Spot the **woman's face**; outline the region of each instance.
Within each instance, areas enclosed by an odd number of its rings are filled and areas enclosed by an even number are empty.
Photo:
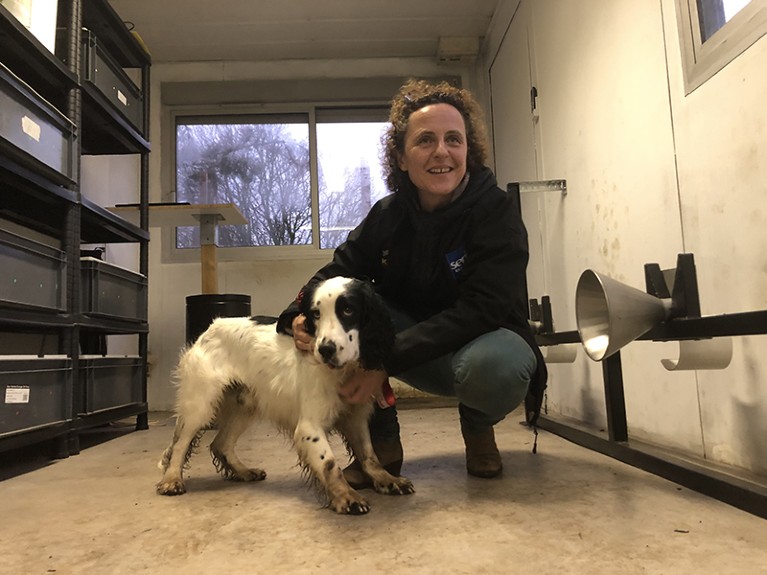
[[[425,211],[430,212],[450,202],[454,190],[459,186],[465,175],[468,149],[465,122],[459,111],[450,104],[438,103],[425,106],[410,115],[404,141],[404,149],[399,158],[399,168],[407,173],[412,183],[416,186],[421,207]]]

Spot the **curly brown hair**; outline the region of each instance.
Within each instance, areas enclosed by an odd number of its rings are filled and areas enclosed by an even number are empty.
[[[433,84],[423,80],[409,79],[392,99],[389,117],[390,125],[382,137],[382,165],[387,185],[390,191],[395,192],[406,188],[409,181],[408,174],[400,169],[398,160],[404,149],[404,143],[410,115],[414,112],[430,104],[443,103],[450,104],[460,112],[465,121],[467,141],[467,170],[471,172],[486,166],[487,156],[487,138],[482,110],[470,92],[445,82]]]

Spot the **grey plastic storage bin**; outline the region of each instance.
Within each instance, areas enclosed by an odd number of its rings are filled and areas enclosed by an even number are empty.
[[[131,404],[143,402],[143,363],[141,358],[137,356],[112,356],[89,358],[87,357],[81,360],[81,368],[85,373],[85,412],[89,413]]]
[[[72,367],[71,360],[64,358],[51,359],[43,358],[8,359],[2,358],[0,362],[0,391],[2,395],[0,405],[0,436],[44,426],[68,421],[72,419]]]
[[[81,276],[82,312],[87,315],[104,317],[130,321],[143,322],[147,320],[147,281],[145,276],[93,258],[86,257],[81,259]]]
[[[40,243],[0,229],[0,306],[36,309],[40,311],[63,311],[66,307],[66,261],[64,252]]]
[[[0,62],[0,153],[12,157],[15,161],[42,173],[56,184],[66,184],[72,182],[73,168],[73,148],[74,126],[70,120],[45,100]]]
[[[89,30],[83,29],[82,33],[83,51],[83,73],[84,79],[92,84],[107,97],[113,108],[117,110],[143,135],[144,129],[144,114],[142,93],[126,74],[122,68],[102,46],[97,37]]]

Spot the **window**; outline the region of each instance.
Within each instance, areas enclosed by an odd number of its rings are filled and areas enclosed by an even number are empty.
[[[281,116],[178,117],[176,124],[176,201],[197,204],[234,203],[249,222],[245,225],[218,226],[218,245],[228,247],[294,245],[312,244],[311,223],[311,198],[308,120],[305,115]],[[176,248],[200,247],[199,227],[179,227],[176,231]]]
[[[317,108],[300,111],[250,114],[199,114],[180,112],[173,114],[175,126],[175,201],[197,204],[234,203],[249,222],[245,225],[219,226],[217,244],[224,259],[238,259],[249,256],[243,250],[249,248],[266,257],[300,257],[319,250],[336,248],[362,219],[373,204],[387,193],[380,165],[380,147],[388,110],[384,108]],[[175,254],[200,246],[199,227],[178,227],[175,236]],[[187,260],[171,256],[171,261]]]
[[[685,78],[685,92],[689,94],[724,67],[767,32],[767,0],[677,0],[677,12]]]
[[[357,111],[356,117],[350,117],[349,110],[337,109],[317,110],[317,142],[319,173],[319,183],[320,247],[324,249],[336,247],[343,242],[348,234],[364,217],[374,203],[388,193],[384,180],[380,159],[381,140],[388,123],[381,121],[369,121],[369,112],[362,110]]]

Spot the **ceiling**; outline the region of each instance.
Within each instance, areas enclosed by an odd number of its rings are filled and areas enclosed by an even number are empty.
[[[479,44],[487,32],[499,0],[216,0],[110,0],[110,4],[125,21],[132,23],[151,54],[153,62],[249,60],[328,59],[437,57],[440,38],[450,38],[448,46],[455,45],[460,53],[464,44]]]

